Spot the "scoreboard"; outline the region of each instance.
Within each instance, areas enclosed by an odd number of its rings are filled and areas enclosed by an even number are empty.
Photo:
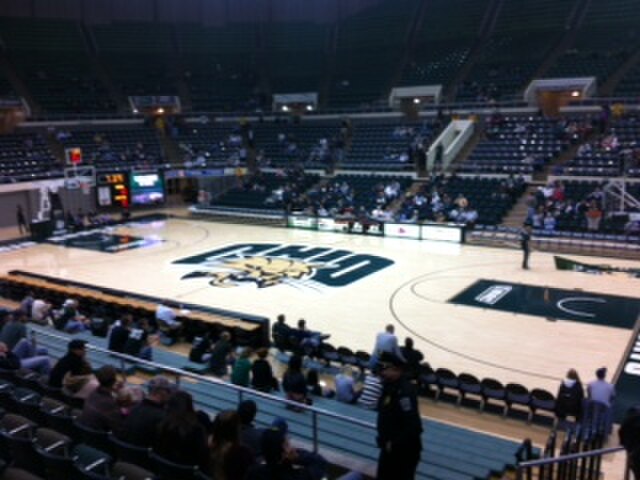
[[[129,183],[129,172],[107,172],[96,174],[97,194],[97,202],[99,207],[115,207],[128,208],[130,204],[131,198]]]

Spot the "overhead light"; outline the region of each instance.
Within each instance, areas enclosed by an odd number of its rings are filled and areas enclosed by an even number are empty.
[[[414,98],[413,101],[414,104],[420,104],[421,102],[422,101],[418,98]]]
[[[571,92],[571,96],[574,97],[578,97],[580,96],[580,92],[576,90],[575,90]]]
[[[133,108],[133,112],[134,114],[138,114],[139,112],[137,108]]]
[[[313,106],[311,105],[307,105],[306,108],[307,111],[313,111]]]
[[[157,113],[160,114],[164,114],[165,112],[164,108],[160,107],[157,109]]]
[[[287,105],[283,105],[282,107],[282,111],[286,111],[285,112],[289,111],[289,107]]]

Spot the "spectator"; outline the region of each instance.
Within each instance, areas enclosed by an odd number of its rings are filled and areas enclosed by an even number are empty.
[[[251,355],[251,349],[248,347],[240,347],[238,353],[238,357],[233,366],[231,376],[231,383],[248,388],[250,381],[250,375],[252,364],[250,357]]]
[[[90,393],[98,386],[97,380],[92,373],[92,369],[86,358],[86,341],[78,339],[69,341],[67,354],[60,358],[51,371],[49,378],[49,386],[56,388],[61,388],[67,393],[72,396],[80,398],[87,398]]]
[[[57,329],[62,330],[68,333],[76,333],[84,331],[88,328],[89,320],[83,315],[78,312],[78,302],[73,299],[66,299],[57,317],[54,317],[54,325]]]
[[[403,360],[405,360],[398,346],[398,341],[395,333],[395,329],[392,324],[388,324],[385,328],[385,330],[377,335],[374,348],[371,357],[371,368],[374,369],[381,354],[385,352],[394,354]]]
[[[596,379],[588,384],[587,389],[588,398],[592,400],[603,404],[610,408],[611,406],[616,394],[614,386],[605,380],[607,372],[607,368],[603,367],[596,370]]]
[[[132,322],[132,318],[131,314],[124,314],[122,318],[113,325],[109,334],[108,349],[111,351],[119,353],[124,353],[125,345],[129,337],[130,327]]]
[[[576,421],[580,421],[582,417],[582,405],[584,397],[584,390],[576,369],[570,369],[567,373],[566,378],[562,381],[556,397],[556,416],[563,421],[568,416],[574,417]]]
[[[25,324],[27,320],[26,316],[22,311],[18,310],[9,315],[7,320],[0,331],[0,341],[7,345],[10,350],[13,350],[20,340],[26,338],[27,330]]]
[[[51,315],[51,304],[41,299],[36,298],[33,302],[31,312],[31,320],[36,323],[41,325],[45,325],[53,322],[53,319]]]
[[[245,445],[240,442],[240,435],[241,427],[239,415],[236,411],[223,411],[218,414],[213,423],[213,433],[211,443],[211,473],[214,478],[222,480],[243,480],[246,476],[248,470],[252,467],[255,462],[255,456],[251,448]]]
[[[124,345],[123,353],[146,360],[151,361],[153,357],[153,353],[152,346],[158,339],[157,335],[151,335],[148,320],[143,318],[132,324],[126,341]]]
[[[227,373],[227,367],[232,355],[232,346],[230,342],[231,337],[229,333],[225,331],[223,331],[213,348],[209,360],[209,366],[212,374],[219,377],[225,376]]]
[[[261,436],[264,430],[256,428],[253,422],[257,412],[257,404],[252,400],[243,400],[238,406],[237,410],[240,421],[240,441],[245,445],[252,449],[254,455],[257,459],[262,456],[260,441]]]
[[[81,424],[92,429],[108,432],[112,432],[120,437],[123,424],[123,417],[115,397],[116,392],[123,386],[117,382],[117,373],[114,367],[110,365],[105,365],[96,372],[96,376],[99,386],[86,398],[82,412],[78,419]]]
[[[253,388],[266,393],[270,393],[271,391],[278,390],[278,381],[275,377],[271,365],[267,359],[268,351],[266,348],[259,348],[256,353],[258,358],[253,363],[251,370],[252,378],[251,383]]]
[[[363,388],[357,403],[361,406],[368,409],[373,410],[377,409],[379,399],[382,394],[382,389],[383,389],[381,380],[379,376],[377,367],[366,375],[364,381]]]
[[[182,327],[181,321],[177,320],[177,316],[173,309],[168,306],[169,301],[165,300],[158,305],[156,310],[155,319],[157,323],[157,328],[162,331],[165,336],[166,336],[169,343],[175,343],[180,334]]]
[[[27,294],[21,302],[20,306],[18,310],[27,316],[31,314],[31,312],[34,300],[34,295],[32,291],[28,291]]]
[[[207,434],[204,427],[202,426],[194,409],[191,394],[178,390],[170,398],[167,403],[166,414],[158,426],[154,449],[156,453],[172,462],[185,465],[195,465],[204,471],[208,471],[209,461]]]
[[[417,379],[419,374],[421,362],[424,360],[424,355],[419,351],[414,349],[414,343],[412,338],[406,336],[404,345],[401,349],[402,354],[406,361],[406,373],[408,377],[413,380]]]
[[[326,386],[325,382],[320,380],[319,373],[317,369],[310,369],[306,376],[307,391],[309,395],[331,398],[335,397],[335,392]]]
[[[142,402],[133,408],[123,423],[122,439],[135,445],[147,447],[155,444],[158,426],[164,418],[165,414],[165,406],[171,396],[175,391],[175,385],[162,375],[157,375],[148,383],[148,394],[142,401]]]
[[[298,355],[293,355],[289,360],[288,367],[283,377],[282,384],[287,399],[293,401],[301,403],[308,403],[307,392],[307,384],[304,376],[302,372],[302,358]],[[296,410],[295,407],[288,406],[288,408]]]
[[[354,378],[354,374],[353,369],[349,366],[343,366],[341,373],[338,374],[335,379],[336,395],[336,400],[347,403],[356,403],[361,393],[361,390],[356,389],[356,384]]]
[[[32,370],[42,375],[48,375],[51,370],[51,362],[48,356],[48,352],[46,348],[40,347],[37,346],[34,332],[32,332],[32,339],[22,338],[12,351],[20,360],[20,367]]]

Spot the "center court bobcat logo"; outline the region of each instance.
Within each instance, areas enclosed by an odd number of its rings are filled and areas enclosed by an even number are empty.
[[[287,245],[274,243],[252,244],[237,244],[174,261],[176,265],[197,265],[198,269],[184,275],[181,279],[207,278],[213,287],[233,287],[245,284],[255,284],[259,289],[283,284],[297,288],[320,289],[324,287],[338,287],[345,286],[394,264],[392,260],[381,257],[325,247],[316,247],[301,245]]]

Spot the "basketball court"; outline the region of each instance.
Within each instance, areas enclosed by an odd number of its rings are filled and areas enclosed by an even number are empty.
[[[457,373],[468,372],[480,378],[492,377],[504,383],[517,382],[531,388],[545,388],[555,393],[559,382],[569,368],[576,368],[585,382],[591,381],[597,367],[608,366],[610,375],[622,373],[618,384],[632,394],[640,372],[633,361],[640,302],[640,279],[626,272],[604,273],[557,270],[552,254],[533,252],[530,270],[521,270],[521,251],[453,244],[268,227],[226,224],[178,218],[154,219],[55,239],[30,247],[0,253],[2,273],[16,269],[116,289],[275,318],[283,312],[291,325],[303,317],[310,328],[331,334],[330,344],[371,351],[377,333],[392,322],[400,339],[410,335],[433,368],[445,367]],[[606,264],[618,269],[640,269],[640,262],[570,255],[570,259],[587,264]]]

